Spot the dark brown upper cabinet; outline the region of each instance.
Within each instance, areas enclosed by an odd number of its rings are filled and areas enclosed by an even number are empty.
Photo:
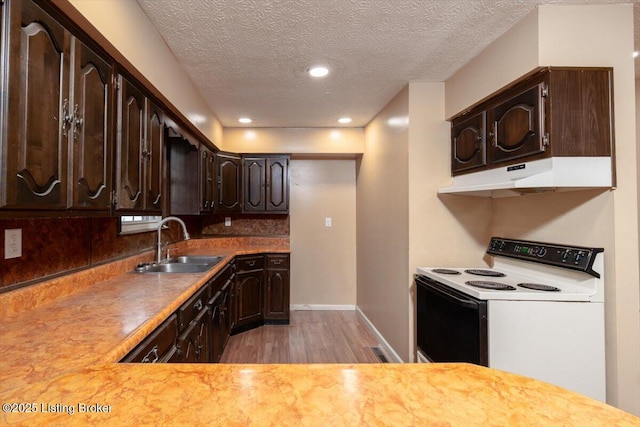
[[[538,69],[493,95],[466,113],[452,119],[452,174],[466,173],[549,157],[588,156],[611,156],[613,152],[613,109],[612,102],[613,84],[611,68],[547,67]],[[486,162],[482,164],[480,152],[486,150]],[[486,117],[484,124],[482,117]]]
[[[169,127],[166,131],[165,143],[167,156],[166,181],[167,195],[166,199],[165,214],[170,215],[196,215],[200,213],[200,200],[198,191],[199,181],[199,144],[189,135],[181,134],[182,130]]]
[[[144,166],[145,170],[145,189],[146,193],[145,202],[145,210],[161,211],[161,201],[164,177],[163,172],[164,126],[164,113],[160,107],[147,98],[146,101],[146,129],[142,152],[145,162]]]
[[[141,212],[161,212],[161,202],[162,184],[164,177],[162,173],[164,141],[164,115],[161,109],[148,99],[140,88],[123,76],[119,74],[117,88],[118,98],[117,150],[116,163],[116,209],[121,210]]]
[[[201,193],[200,208],[201,213],[208,213],[214,211],[216,203],[216,183],[217,179],[216,170],[216,157],[213,151],[211,150],[203,144],[200,147],[200,191]]]
[[[112,135],[114,127],[113,116],[112,66],[80,41],[73,38],[72,43],[75,53],[75,60],[73,65],[74,87],[72,126],[68,131],[73,147],[73,208],[109,208],[111,203],[112,179],[112,151],[113,139]]]
[[[491,144],[491,162],[495,164],[511,160],[534,155],[545,151],[545,147],[548,142],[548,136],[545,132],[544,119],[544,99],[547,95],[547,84],[540,81],[533,81],[531,86],[499,103],[488,111],[492,126],[489,132]]]
[[[468,170],[486,165],[486,112],[483,110],[468,116],[463,116],[452,121],[452,172]]]
[[[55,19],[30,0],[8,2],[3,9],[2,27],[6,29],[1,44],[2,77],[0,83],[3,96],[0,102],[0,155],[1,163],[0,206],[17,209],[37,209],[54,210],[70,208],[108,209],[110,205],[110,154],[109,150],[111,117],[110,113],[112,66],[78,40]]]
[[[244,184],[243,193],[243,211],[253,213],[261,212],[276,213],[288,213],[289,191],[289,156],[244,156],[243,161]]]
[[[242,185],[242,161],[239,155],[228,153],[216,153],[217,175],[217,197],[216,212],[237,212],[241,211],[242,205],[241,199]]]

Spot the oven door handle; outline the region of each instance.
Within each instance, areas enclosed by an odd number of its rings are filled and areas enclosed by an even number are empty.
[[[435,286],[431,283],[420,278],[416,278],[416,283],[421,286],[427,288],[431,291],[457,304],[466,308],[474,309],[478,309],[478,303],[473,300],[461,298],[455,294],[451,293],[439,286]]]

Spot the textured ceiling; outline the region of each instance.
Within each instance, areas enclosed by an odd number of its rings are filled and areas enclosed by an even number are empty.
[[[335,127],[340,116],[350,116],[354,120],[349,126],[364,126],[411,80],[443,81],[539,4],[552,3],[586,4],[628,3],[632,0],[260,0],[137,0],[216,115],[226,127],[240,126],[236,119],[243,116],[252,117],[254,127]],[[317,64],[327,65],[332,73],[324,79],[312,80],[306,73],[307,68]]]

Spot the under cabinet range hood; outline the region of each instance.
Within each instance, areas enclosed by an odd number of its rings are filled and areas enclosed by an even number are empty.
[[[602,188],[612,188],[613,184],[612,175],[612,158],[608,156],[604,157],[554,157],[511,165],[453,177],[451,186],[439,188],[439,194],[455,194],[494,198],[507,197],[533,193]]]

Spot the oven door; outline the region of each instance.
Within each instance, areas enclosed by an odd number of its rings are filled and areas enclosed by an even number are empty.
[[[416,275],[415,279],[417,295],[417,341],[418,349],[430,362],[465,362],[488,366],[487,302],[476,299],[424,276]]]

